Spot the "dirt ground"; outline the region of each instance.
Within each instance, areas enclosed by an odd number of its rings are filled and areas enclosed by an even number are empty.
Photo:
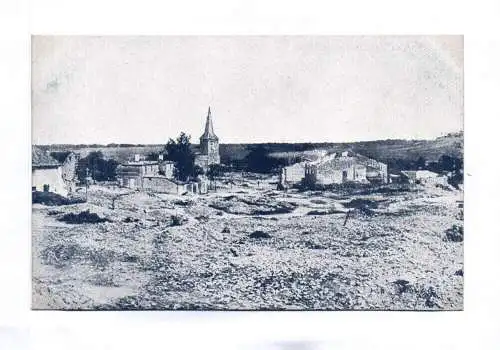
[[[410,191],[345,196],[329,191],[307,192],[275,191],[277,178],[232,177],[233,184],[220,182],[217,191],[204,195],[187,195],[181,196],[130,191],[111,185],[90,186],[87,203],[51,207],[34,204],[32,219],[32,273],[34,309],[88,309],[111,310],[125,309],[270,310],[461,310],[463,306],[463,241],[450,239],[446,232],[453,227],[463,227],[463,209],[459,208],[462,191],[420,185]],[[95,223],[69,224],[59,220],[67,213],[79,213],[87,210],[111,221]]]

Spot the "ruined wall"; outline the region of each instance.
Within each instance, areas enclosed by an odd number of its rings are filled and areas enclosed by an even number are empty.
[[[367,172],[367,170],[366,166],[362,165],[355,165],[354,168],[354,181],[359,182],[366,182],[368,181],[366,176]]]
[[[44,185],[49,185],[49,192],[57,193],[63,196],[68,196],[68,189],[63,179],[62,174],[62,170],[61,166],[56,168],[52,168],[32,169],[32,187],[35,187],[35,191],[44,191]]]
[[[78,157],[75,153],[70,153],[66,158],[61,168],[62,177],[68,191],[68,193],[73,193],[76,189],[76,184],[78,180],[76,169],[77,169]]]
[[[170,178],[170,179],[174,177],[174,167],[175,169],[174,163],[166,162],[162,162],[159,166],[159,171],[163,173],[165,177]]]
[[[317,183],[323,185],[336,184],[340,184],[344,182],[350,181],[354,181],[354,167],[352,166],[347,168],[341,169],[335,169],[337,168],[329,169],[323,168],[318,170],[316,178],[317,178]]]
[[[180,194],[185,193],[186,189],[184,184],[178,184],[171,180],[165,177],[153,176],[145,176],[142,180],[142,190],[160,193]]]
[[[299,183],[305,176],[305,162],[300,162],[302,163],[297,163],[283,168],[282,171],[282,180],[292,184],[295,183]]]

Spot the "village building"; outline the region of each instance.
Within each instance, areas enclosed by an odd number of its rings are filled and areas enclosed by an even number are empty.
[[[203,134],[200,138],[200,152],[195,155],[195,165],[199,166],[206,172],[211,164],[220,164],[219,144],[219,140],[214,132],[211,111],[210,107],[209,107],[207,116],[206,120],[205,129]]]
[[[321,185],[340,184],[348,182],[367,183],[377,182],[384,183],[388,181],[387,165],[359,154],[348,151],[339,154],[335,153],[329,154],[313,161],[305,161],[283,168],[280,179],[280,183],[285,187],[304,181],[305,184],[312,185]]]
[[[133,161],[130,161],[119,165],[116,170],[116,174],[119,186],[134,189],[143,189],[145,182],[151,181],[154,178],[159,178],[172,179],[174,171],[174,163],[170,161],[164,161],[162,154],[157,161],[150,161],[146,160],[140,155],[136,154]]]
[[[282,168],[280,176],[280,184],[289,186],[300,183],[304,179],[305,175],[306,167],[309,161],[301,161],[303,162],[296,163]]]
[[[134,160],[119,165],[116,170],[117,179],[119,186],[137,190],[149,191],[159,193],[170,193],[177,194],[192,193],[203,194],[208,192],[209,186],[209,180],[204,176],[199,176],[191,181],[185,182],[181,182],[174,179],[175,164],[170,161],[163,160],[163,155],[159,155],[158,161],[151,161],[145,160],[141,155],[135,155]],[[206,172],[211,164],[220,164],[219,145],[219,140],[214,132],[210,107],[209,106],[204,132],[200,139],[200,152],[195,155],[195,165],[199,166]]]
[[[298,158],[302,158],[302,161],[292,164],[281,169],[280,178],[280,183],[284,186],[289,186],[300,183],[304,179],[305,175],[305,171],[306,165],[310,163],[325,157],[328,153],[326,150],[321,149],[317,150],[313,150],[303,152],[301,153],[306,156],[295,155],[295,159]]]
[[[50,154],[38,147],[34,146],[32,148],[32,191],[52,192],[63,196],[67,196],[73,193],[76,189],[77,178],[76,169],[78,157],[74,152],[54,152]]]
[[[408,171],[401,171],[401,175],[403,182],[414,184],[422,184],[427,185],[425,184],[435,185],[439,184],[445,186],[448,184],[447,177],[431,171],[427,170],[410,170]]]

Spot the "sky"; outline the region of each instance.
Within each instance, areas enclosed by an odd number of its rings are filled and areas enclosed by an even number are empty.
[[[222,143],[288,142],[342,142],[385,139],[429,139],[463,129],[463,36],[198,36],[32,36],[32,139],[34,144],[91,144],[126,143],[161,144],[183,131],[191,135],[196,144],[203,131],[207,110],[211,107],[215,132]]]

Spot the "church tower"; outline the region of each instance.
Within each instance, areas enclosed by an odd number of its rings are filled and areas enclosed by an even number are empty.
[[[203,134],[200,138],[200,143],[201,155],[207,156],[207,166],[213,164],[220,164],[219,145],[219,141],[218,137],[214,133],[211,113],[210,106],[209,108],[205,126],[205,130]]]

